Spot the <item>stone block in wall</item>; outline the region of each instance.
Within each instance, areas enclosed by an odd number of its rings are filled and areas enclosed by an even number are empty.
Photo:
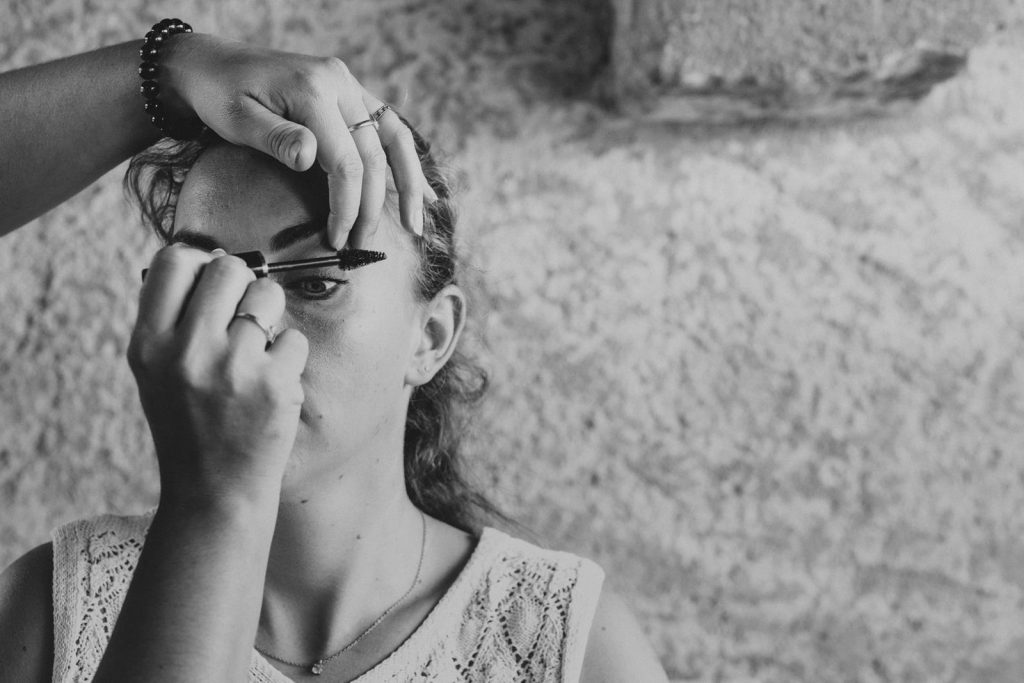
[[[792,0],[613,0],[615,26],[608,77],[601,86],[602,94],[618,110],[660,121],[722,123],[792,118],[803,119],[839,118],[887,110],[902,102],[917,101],[935,85],[960,71],[972,48],[999,31],[1024,24],[1024,6],[1014,0]]]

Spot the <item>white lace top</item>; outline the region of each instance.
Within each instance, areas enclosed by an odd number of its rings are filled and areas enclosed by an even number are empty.
[[[600,567],[591,561],[571,554],[543,549],[487,526],[468,562],[450,588],[412,635],[383,661],[356,679],[358,683],[385,681],[487,681],[578,682],[586,643],[604,576]],[[66,524],[53,531],[54,563],[53,589],[55,646],[54,683],[87,682],[92,680],[124,600],[153,513],[129,517],[107,515]],[[248,678],[251,683],[291,683],[253,649]]]

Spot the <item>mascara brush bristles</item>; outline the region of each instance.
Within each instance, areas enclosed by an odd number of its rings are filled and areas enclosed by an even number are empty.
[[[343,270],[350,270],[381,261],[386,259],[386,254],[380,251],[362,250],[355,249],[353,250],[340,250],[337,255],[338,261],[338,267]]]
[[[354,249],[344,249],[339,251],[333,256],[272,263],[266,265],[266,273],[280,273],[315,268],[320,268],[334,266],[342,270],[351,270],[386,259],[384,252]]]

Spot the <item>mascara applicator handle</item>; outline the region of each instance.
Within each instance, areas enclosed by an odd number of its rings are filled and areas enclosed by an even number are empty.
[[[253,271],[257,278],[263,278],[269,276],[269,270],[267,261],[262,252],[258,251],[241,252],[233,255],[242,259],[249,268]]]
[[[260,250],[240,253],[234,255],[242,259],[258,278],[268,277],[269,269],[266,259]],[[144,283],[149,269],[143,269],[141,272],[141,278]]]

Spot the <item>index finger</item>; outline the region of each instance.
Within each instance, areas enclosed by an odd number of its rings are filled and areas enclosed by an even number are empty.
[[[177,243],[159,250],[151,262],[148,274],[141,288],[136,329],[159,332],[175,328],[203,267],[213,258],[210,253]]]
[[[428,193],[427,201],[436,201],[437,197],[425,178],[412,131],[391,108],[382,105],[377,111],[383,110],[380,120],[380,138],[398,191],[400,219],[404,228],[415,235],[422,236],[423,230],[423,217],[424,195]]]
[[[327,175],[330,211],[327,223],[328,239],[334,248],[339,249],[344,246],[358,215],[362,186],[363,167],[359,152],[336,103],[331,103],[321,108],[316,117],[305,123],[317,139],[317,160]]]

